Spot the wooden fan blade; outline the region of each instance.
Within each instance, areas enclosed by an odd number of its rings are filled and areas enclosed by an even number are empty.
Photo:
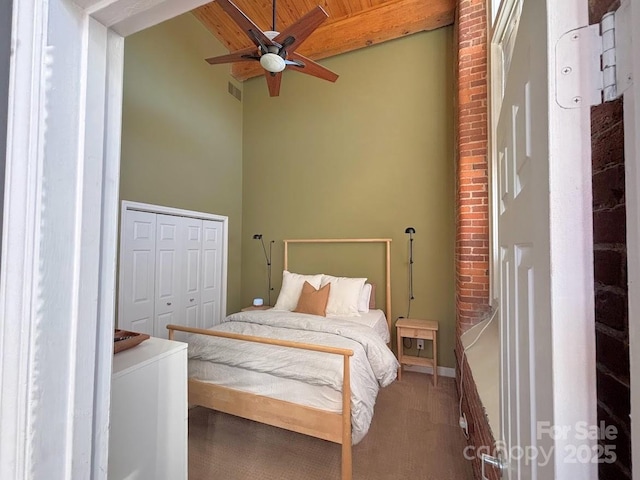
[[[256,46],[260,47],[260,41],[264,45],[268,46],[273,45],[273,41],[269,39],[259,27],[237,7],[234,3],[229,0],[215,0],[220,6],[246,34]]]
[[[233,52],[229,54],[205,59],[210,65],[226,63],[245,61],[251,61],[260,60],[255,47],[249,47],[244,49]]]
[[[280,87],[281,83],[282,76],[282,72],[280,72],[273,74],[265,70],[265,76],[267,83],[269,91],[271,97],[279,96]]]
[[[274,38],[274,42],[281,44],[289,37],[293,37],[293,41],[286,48],[286,50],[289,54],[295,51],[304,40],[321,24],[328,18],[328,15],[321,6],[318,6],[299,19]]]
[[[328,81],[335,82],[339,76],[335,73],[314,61],[299,54],[294,53],[289,56],[289,60],[302,62],[305,66],[301,67],[296,65],[288,65],[287,68],[297,72],[308,74]]]

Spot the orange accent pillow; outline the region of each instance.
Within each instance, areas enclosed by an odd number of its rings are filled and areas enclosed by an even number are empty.
[[[296,307],[293,311],[296,312],[322,316],[326,316],[326,308],[328,301],[330,289],[330,283],[319,289],[314,288],[309,282],[305,281]]]

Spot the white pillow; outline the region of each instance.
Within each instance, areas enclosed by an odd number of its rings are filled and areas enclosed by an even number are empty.
[[[336,277],[328,275],[322,275],[321,287],[331,282],[331,286],[326,311],[326,315],[353,316],[359,316],[358,305],[361,292],[367,279],[363,278]]]
[[[319,289],[321,286],[322,274],[308,275],[297,274],[284,270],[283,273],[283,277],[282,286],[277,300],[274,309],[279,310],[293,311],[296,307],[305,281],[309,282],[315,289]]]
[[[358,304],[358,311],[361,313],[369,313],[370,298],[372,291],[372,285],[369,283],[365,283],[360,293]]]

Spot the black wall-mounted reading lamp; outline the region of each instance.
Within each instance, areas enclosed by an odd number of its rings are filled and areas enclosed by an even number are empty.
[[[273,289],[271,283],[271,267],[272,249],[272,245],[276,242],[272,239],[269,243],[269,252],[267,256],[267,253],[262,234],[254,234],[252,239],[260,240],[263,250],[266,262],[267,267],[268,279],[268,305],[271,306],[271,299],[270,294]]]
[[[410,314],[411,302],[414,298],[413,287],[413,234],[415,234],[415,229],[412,227],[407,227],[405,230],[405,234],[409,234],[409,294],[408,303],[407,318],[410,318]]]

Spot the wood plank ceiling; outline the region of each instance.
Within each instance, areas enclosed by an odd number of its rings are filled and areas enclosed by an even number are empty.
[[[431,30],[452,24],[454,20],[455,0],[276,0],[276,30],[280,31],[320,4],[330,17],[296,50],[301,54],[314,60],[326,58],[422,31]],[[194,14],[216,38],[232,52],[254,45],[215,1],[193,10]],[[273,5],[271,0],[232,0],[261,30],[272,30]],[[232,76],[241,82],[264,73],[258,62],[240,62],[231,65]]]

